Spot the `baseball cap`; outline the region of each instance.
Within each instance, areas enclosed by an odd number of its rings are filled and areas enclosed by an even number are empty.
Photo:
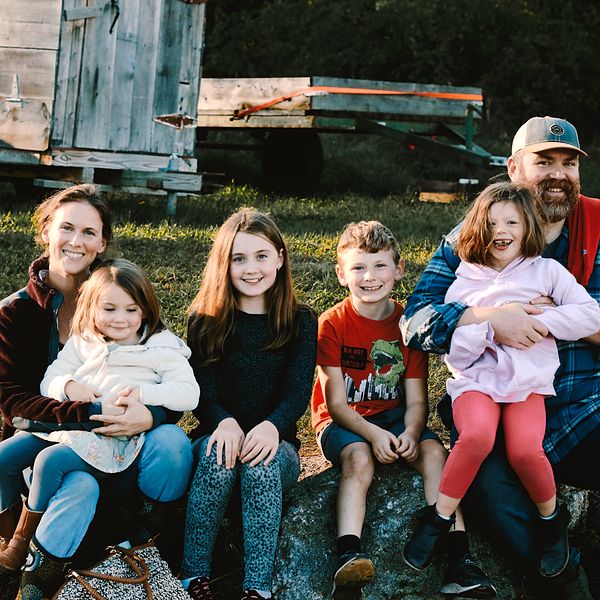
[[[521,150],[525,150],[529,152],[539,152],[550,149],[557,148],[566,148],[574,150],[584,156],[588,155],[581,149],[576,128],[569,122],[563,119],[547,116],[543,117],[533,117],[520,127],[514,137],[512,147],[512,155]]]

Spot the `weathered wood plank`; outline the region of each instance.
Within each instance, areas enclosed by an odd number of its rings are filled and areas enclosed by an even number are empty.
[[[181,113],[190,93],[189,82],[182,77],[182,65],[188,61],[190,57],[189,49],[182,44],[190,23],[188,18],[200,7],[176,2],[171,2],[164,0],[162,4],[161,27],[159,34],[158,56],[157,65],[158,75],[155,82],[153,115],[172,113]],[[174,152],[180,154],[185,152],[184,139],[191,139],[189,131],[175,129],[156,123],[152,121],[152,152]]]
[[[89,151],[78,149],[52,149],[52,164],[56,166],[73,167],[87,167],[124,170],[129,169],[140,171],[153,171],[166,170],[169,162],[169,156],[161,155],[133,154],[110,152]],[[194,172],[197,168],[197,161],[193,159],[187,159],[188,166]]]
[[[119,93],[114,88],[114,71],[118,66],[116,59],[116,41],[121,21],[126,19],[122,13],[112,34],[109,31],[115,12],[108,3],[99,17],[85,21],[85,38],[81,63],[81,74],[78,97],[74,141],[76,147],[100,150],[109,148],[109,134],[112,124],[111,108],[113,93]]]
[[[64,20],[69,21],[84,19],[95,18],[101,15],[103,11],[103,6],[99,5],[94,6],[90,6],[78,8],[66,9],[64,11]]]
[[[418,96],[345,95],[337,94],[311,96],[311,108],[316,111],[333,112],[347,112],[360,113],[364,116],[385,114],[398,115],[398,118],[425,117],[437,118],[446,117],[464,119],[466,115],[467,104],[471,104],[482,108],[483,102],[471,100],[455,100]],[[410,92],[421,92],[471,94],[481,94],[481,88],[446,86],[427,84],[403,83],[317,77],[313,77],[313,86],[347,87]]]
[[[200,85],[200,96],[197,109],[199,116],[206,111],[217,111],[231,114],[235,110],[258,105],[272,99],[311,85],[311,77],[296,77],[294,78],[203,78]],[[274,111],[307,110],[311,107],[310,98],[299,96],[275,106],[268,110]]]
[[[257,106],[307,87],[323,86],[337,88],[353,88],[371,90],[386,90],[407,92],[444,93],[481,95],[481,88],[462,87],[318,77],[304,78],[216,79],[206,78],[202,80],[198,112],[199,123],[203,123],[205,115],[222,114],[232,115],[234,111]],[[448,99],[415,95],[386,95],[318,93],[314,95],[300,95],[262,110],[249,116],[288,114],[298,109],[315,114],[335,116],[389,117],[405,120],[439,120],[450,119],[453,123],[466,120],[468,104],[482,107],[482,101],[470,99]]]
[[[57,52],[53,50],[44,50],[0,47],[0,96],[10,96],[12,89],[14,74],[18,74],[20,97],[23,98],[50,101],[54,100],[54,87]]]
[[[116,37],[115,44],[115,63],[112,69],[112,95],[107,106],[109,113],[109,120],[107,124],[105,148],[118,151],[126,151],[141,152],[143,148],[131,146],[130,141],[130,134],[136,111],[133,95],[137,67],[135,63],[139,41],[141,18],[146,9],[152,6],[153,2],[141,2],[137,0],[128,0],[127,4],[123,6],[112,36]]]
[[[275,116],[269,114],[258,116],[251,115],[246,119],[230,121],[230,114],[224,115],[212,115],[198,114],[197,127],[218,128],[233,128],[237,129],[252,128],[310,128],[314,126],[316,116],[301,114],[297,115],[287,115]]]
[[[203,42],[204,17],[205,9],[203,5],[185,5],[180,8],[181,17],[179,21],[182,58],[179,65],[179,88],[178,93],[179,99],[178,113],[194,117],[198,100],[200,79]],[[195,131],[190,128],[175,132],[175,151],[179,154],[188,154],[193,153],[195,142]]]
[[[151,151],[152,146],[154,91],[158,74],[157,66],[158,54],[159,30],[162,25],[158,3],[154,0],[145,2],[143,11],[138,13],[138,41],[133,59],[135,66],[135,76],[133,80],[132,101],[134,109],[131,115],[131,124],[128,143],[129,147],[138,151]]]
[[[0,46],[6,47],[54,50],[58,49],[61,12],[61,0],[0,0]]]
[[[77,109],[81,64],[85,26],[86,21],[63,21],[61,31],[61,43],[59,52],[56,85],[56,99],[52,131],[52,145],[56,147],[70,147],[74,144],[75,121]],[[86,0],[64,0],[64,9],[74,9],[86,6]]]
[[[41,156],[40,153],[11,149],[13,148],[4,148],[0,147],[0,174],[12,175],[19,167],[14,165],[40,165]],[[12,165],[8,167],[5,165]]]
[[[50,112],[45,102],[38,100],[25,100],[20,103],[7,102],[5,97],[0,96],[0,145],[5,145],[17,149],[36,151],[42,151],[48,149],[50,130]]]

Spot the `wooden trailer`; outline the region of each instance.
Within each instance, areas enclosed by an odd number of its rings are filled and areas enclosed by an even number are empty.
[[[177,192],[198,192],[201,186],[201,176],[197,172],[194,131],[183,127],[184,115],[194,114],[198,102],[204,29],[204,0],[0,0],[0,177],[47,187],[63,187],[75,182],[94,182],[105,188],[167,196],[173,211]]]
[[[459,87],[320,77],[297,77],[293,78],[215,79],[202,78],[197,114],[197,125],[201,139],[206,139],[208,132],[245,129],[255,133],[261,150],[265,177],[276,183],[309,181],[319,177],[322,166],[322,153],[318,132],[374,133],[395,139],[403,143],[475,165],[501,166],[506,158],[492,155],[473,141],[483,113],[483,96],[481,88]],[[228,147],[221,142],[217,147]]]

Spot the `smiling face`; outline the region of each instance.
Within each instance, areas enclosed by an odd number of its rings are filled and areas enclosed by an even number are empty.
[[[381,250],[372,254],[356,248],[348,248],[339,255],[339,263],[336,267],[336,271],[340,284],[348,288],[351,294],[354,307],[360,313],[362,307],[371,309],[376,305],[386,305],[392,290],[396,282],[400,280],[403,274],[403,260],[396,264],[392,250]]]
[[[229,272],[231,283],[235,291],[240,309],[246,312],[255,313],[266,313],[266,294],[275,283],[278,270],[283,265],[283,250],[278,251],[276,247],[264,237],[246,232],[238,232],[234,239],[230,260]]]
[[[94,318],[94,324],[97,331],[107,339],[115,342],[120,345],[134,345],[138,343],[141,337],[141,329],[143,318],[143,311],[128,292],[116,284],[112,283],[103,286],[100,290]]]
[[[579,153],[570,150],[556,148],[536,153],[530,152],[522,152],[517,156],[510,157],[508,163],[508,170],[511,180],[525,185],[533,189],[537,192],[536,202],[538,211],[543,221],[547,223],[556,223],[566,218],[577,201],[580,190],[579,163]]]
[[[97,210],[87,202],[69,202],[61,205],[55,211],[51,221],[45,226],[41,233],[41,238],[46,245],[49,259],[49,268],[51,277],[62,278],[86,278],[89,268],[99,253],[103,252],[106,247],[106,242],[102,236],[102,220]]]
[[[492,239],[488,253],[488,264],[497,271],[501,271],[516,258],[522,255],[522,248],[525,229],[521,212],[514,202],[499,201],[490,206],[488,217],[492,232]]]

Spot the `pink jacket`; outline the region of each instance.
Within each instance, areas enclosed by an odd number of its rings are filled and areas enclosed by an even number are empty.
[[[489,395],[497,402],[516,402],[525,400],[531,393],[554,395],[553,378],[559,362],[555,338],[563,340],[577,340],[600,331],[600,306],[564,267],[554,260],[539,257],[529,258],[517,258],[500,272],[488,267],[461,262],[456,272],[457,277],[446,293],[445,302],[457,301],[470,306],[498,306],[515,301],[526,303],[539,296],[552,297],[557,306],[544,308],[544,312],[534,317],[544,323],[552,334],[530,348],[521,350],[494,342],[494,332],[489,322],[457,327],[452,338],[450,350],[444,359],[453,377],[447,381],[447,390],[453,400],[466,391],[480,391]]]

